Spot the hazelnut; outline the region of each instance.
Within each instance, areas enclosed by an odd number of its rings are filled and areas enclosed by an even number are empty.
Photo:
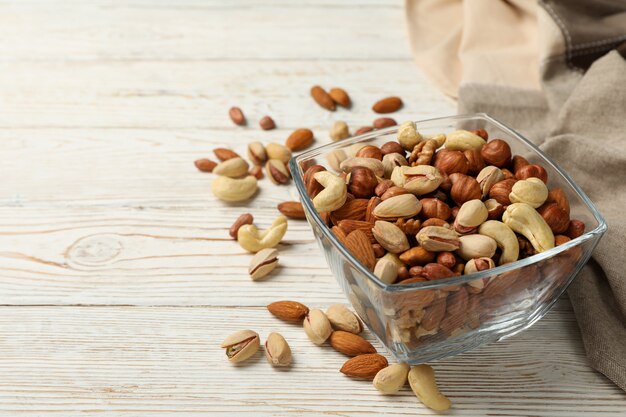
[[[392,186],[386,190],[384,194],[380,196],[381,200],[383,201],[392,197],[393,197],[404,194],[408,194],[408,191],[402,187]]]
[[[531,177],[535,177],[541,179],[545,183],[547,183],[547,178],[548,176],[546,170],[540,165],[533,164],[531,165],[527,165],[522,167],[515,172],[515,177],[519,180],[523,180]]]
[[[570,207],[568,199],[562,189],[558,188],[555,188],[551,190],[550,189],[546,203],[555,203],[566,212],[569,217],[570,211]]]
[[[326,168],[321,165],[313,165],[307,169],[303,177],[303,180],[309,197],[313,198],[320,192],[325,188],[313,178],[317,172],[326,171]]]
[[[571,240],[568,236],[562,235],[555,235],[555,246],[558,246],[567,242]]]
[[[514,155],[512,159],[512,169],[514,173],[518,171],[522,167],[530,164],[527,159],[522,156],[518,155]]]
[[[503,206],[507,206],[511,204],[511,202],[509,199],[509,194],[511,193],[513,185],[518,181],[515,179],[506,179],[496,183],[490,188],[489,193],[489,198],[494,199]]]
[[[482,195],[479,183],[473,177],[458,173],[454,173],[449,176],[452,185],[450,192],[451,198],[456,204],[460,206],[467,201],[475,199],[481,199]]]
[[[457,173],[466,174],[469,169],[469,162],[465,156],[462,151],[448,151],[436,153],[437,155],[435,163],[435,167],[439,169],[441,172],[445,172],[447,174]]]
[[[450,228],[450,224],[445,221],[441,219],[437,218],[431,218],[429,219],[424,221],[421,225],[422,228],[432,226],[437,226]]]
[[[475,134],[480,137],[486,141],[488,140],[488,134],[486,130],[482,128],[478,128],[480,129],[470,130],[470,132]]]
[[[510,163],[511,159],[511,151],[510,147],[506,141],[500,139],[496,139],[487,143],[482,147],[481,151],[481,155],[486,163],[492,165],[502,168]]]
[[[352,168],[348,187],[348,191],[357,198],[369,198],[374,195],[374,191],[378,183],[376,176],[373,171],[365,167],[357,166]]]
[[[394,185],[393,181],[387,179],[382,181],[376,186],[375,191],[376,196],[380,197],[381,196],[390,188],[394,186]]]
[[[357,157],[368,158],[372,158],[380,160],[382,160],[383,155],[381,151],[378,147],[371,145],[367,145],[362,148],[357,152],[355,156]]]
[[[537,209],[537,212],[541,215],[548,225],[554,234],[560,234],[565,233],[568,229],[569,223],[569,215],[560,207],[555,203],[547,203]]]
[[[409,273],[411,277],[420,277],[423,272],[423,267],[421,266],[414,266],[409,269]],[[426,281],[425,277],[424,280],[425,281]]]
[[[389,141],[381,146],[380,149],[383,155],[389,154],[392,153],[398,153],[404,156],[405,156],[405,152],[403,148],[398,142],[394,141]]]
[[[410,277],[408,269],[404,266],[403,266],[399,268],[398,269],[397,276],[397,280],[400,281],[407,279]]]
[[[580,236],[584,233],[585,228],[585,224],[581,221],[576,219],[572,219],[569,223],[567,230],[565,234],[567,236],[571,239],[574,239]]]
[[[456,264],[456,259],[453,253],[447,251],[443,251],[438,253],[436,258],[436,262],[450,269],[453,269]]]
[[[420,217],[427,219],[430,218],[438,218],[443,220],[447,220],[451,214],[451,208],[444,202],[437,198],[425,198],[420,200],[420,202],[422,205],[422,209],[420,212]]]
[[[484,203],[488,211],[488,220],[500,220],[505,210],[504,206],[495,199],[492,198],[485,201]]]
[[[467,160],[469,165],[468,174],[476,176],[482,169],[486,167],[485,161],[483,159],[481,155],[480,150],[476,149],[468,150],[462,151]]]

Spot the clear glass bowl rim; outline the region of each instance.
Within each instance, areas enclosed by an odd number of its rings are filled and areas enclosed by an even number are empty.
[[[302,203],[324,235],[348,262],[382,290],[389,292],[407,292],[422,289],[428,289],[461,284],[478,279],[492,277],[537,263],[573,248],[592,238],[601,236],[607,229],[607,225],[603,217],[588,197],[566,172],[553,160],[525,137],[508,126],[485,113],[468,114],[433,118],[416,121],[416,125],[423,123],[442,121],[458,121],[485,120],[532,148],[538,157],[560,174],[586,205],[598,224],[593,230],[586,232],[582,235],[565,243],[543,252],[517,261],[490,269],[466,275],[431,281],[401,285],[387,284],[382,281],[360,263],[335,236],[316,210],[311,199],[308,195],[303,179],[303,173],[299,166],[299,162],[313,157],[336,148],[343,148],[349,145],[386,134],[397,132],[398,126],[377,130],[345,140],[320,146],[292,158],[289,163],[291,172]]]

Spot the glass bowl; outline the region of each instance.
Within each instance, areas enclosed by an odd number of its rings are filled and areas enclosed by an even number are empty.
[[[539,149],[517,132],[484,113],[423,120],[415,123],[422,134],[446,133],[458,129],[486,129],[490,138],[500,138],[507,141],[514,155],[522,155],[531,162],[541,164],[548,172],[548,188],[559,187],[567,194],[571,208],[571,218],[582,220],[587,227],[584,234],[552,249],[505,265],[472,274],[431,281],[400,285],[390,285],[383,282],[357,260],[335,236],[315,208],[307,193],[303,178],[303,170],[314,164],[320,164],[332,171],[333,156],[344,151],[348,155],[353,144],[382,144],[396,139],[397,126],[375,131],[356,137],[319,147],[291,159],[290,168],[309,223],[333,273],[360,318],[398,360],[412,364],[422,363],[458,354],[483,344],[509,337],[529,327],[547,313],[587,261],[599,240],[607,228],[605,221],[585,194],[562,169]]]

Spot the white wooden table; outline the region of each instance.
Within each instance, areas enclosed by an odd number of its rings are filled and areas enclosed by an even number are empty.
[[[409,390],[388,398],[378,394],[369,383],[351,380],[337,372],[345,359],[328,347],[313,347],[299,327],[286,325],[270,316],[263,306],[278,299],[296,299],[316,308],[345,300],[324,262],[306,222],[292,222],[280,251],[282,269],[266,282],[251,282],[246,272],[250,256],[228,237],[227,229],[240,212],[253,211],[258,225],[267,226],[276,215],[276,203],[297,196],[293,186],[278,188],[265,181],[251,207],[228,207],[213,199],[209,191],[211,175],[197,172],[192,162],[221,145],[243,152],[248,141],[281,142],[293,128],[308,126],[315,130],[319,143],[327,141],[327,131],[333,120],[344,119],[354,128],[375,118],[369,106],[384,95],[401,95],[407,104],[397,119],[416,119],[454,113],[455,107],[430,86],[414,65],[408,52],[401,1],[361,0],[352,2],[316,1],[152,1],[134,0],[102,2],[22,0],[0,3],[0,416],[296,415],[429,415]],[[568,300],[561,300],[550,314],[530,330],[511,339],[435,364],[442,389],[454,402],[453,415],[543,416],[626,415],[626,395],[589,367]],[[295,362],[290,371],[275,371],[260,354],[244,367],[230,366],[218,345],[225,335],[242,328],[255,328],[263,337],[271,331],[282,331],[293,347]],[[325,112],[309,100],[308,89],[314,84],[346,87],[355,102],[352,111]],[[249,128],[235,128],[226,116],[230,105],[242,106],[252,123]],[[256,127],[256,119],[271,114],[280,128],[265,133]]]

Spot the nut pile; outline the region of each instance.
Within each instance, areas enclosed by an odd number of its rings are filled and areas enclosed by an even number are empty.
[[[485,129],[473,131],[460,130],[446,134],[423,137],[411,121],[399,126],[397,141],[388,142],[379,147],[369,144],[354,144],[352,157],[341,149],[328,156],[329,165],[341,174],[335,174],[319,164],[309,167],[304,176],[306,188],[316,208],[336,236],[358,260],[387,284],[401,284],[446,278],[488,269],[545,251],[581,235],[584,231],[584,223],[569,217],[569,201],[560,188],[547,189],[547,171],[539,165],[531,164],[522,156],[512,156],[510,146],[502,139],[489,140]]]
[[[327,341],[336,351],[349,357],[340,370],[344,375],[355,378],[373,380],[374,387],[383,394],[394,394],[404,387],[408,381],[411,388],[420,401],[429,408],[438,411],[444,411],[450,408],[451,404],[450,400],[439,392],[432,367],[424,364],[411,367],[404,363],[390,365],[385,357],[377,353],[373,345],[359,335],[363,329],[361,322],[353,312],[343,305],[337,304],[329,306],[325,313],[318,309],[310,309],[305,305],[295,301],[278,301],[267,305],[268,311],[281,320],[295,324],[301,323],[308,338],[316,345],[322,345]],[[260,348],[260,339],[258,334],[251,330],[241,330],[227,337],[221,345],[230,361],[234,363],[241,362],[253,356]],[[287,366],[291,364],[292,352],[286,340],[278,333],[270,333],[265,344],[265,353],[268,360],[273,366]]]

